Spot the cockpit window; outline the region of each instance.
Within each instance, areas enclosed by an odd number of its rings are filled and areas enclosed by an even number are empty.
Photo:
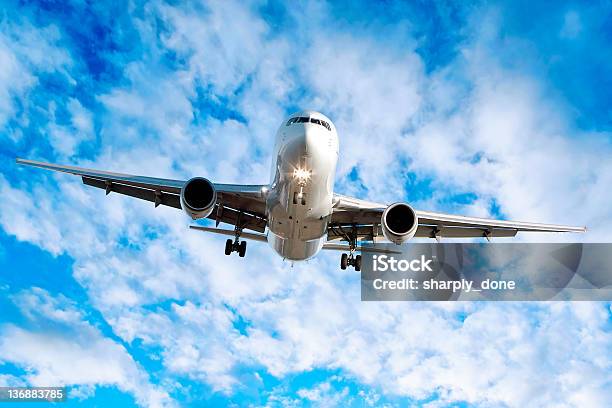
[[[324,127],[328,130],[331,131],[331,127],[329,123],[323,120],[314,118],[304,117],[296,117],[289,119],[286,124],[286,126],[288,126],[294,123],[308,123],[308,122],[320,125]]]

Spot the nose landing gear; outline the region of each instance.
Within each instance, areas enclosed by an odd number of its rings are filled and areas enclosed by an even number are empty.
[[[302,205],[306,205],[306,199],[305,197],[306,193],[304,193],[304,188],[306,184],[305,182],[300,182],[299,184],[300,190],[293,193],[293,204],[297,206],[298,203]]]

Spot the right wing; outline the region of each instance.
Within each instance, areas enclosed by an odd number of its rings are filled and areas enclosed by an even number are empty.
[[[54,164],[22,159],[17,159],[18,164],[26,165],[81,176],[83,183],[87,185],[105,190],[107,194],[113,192],[152,202],[157,206],[164,205],[179,209],[181,209],[180,194],[182,188],[186,181],[133,175],[103,171],[72,166]],[[233,225],[240,223],[241,227],[263,232],[266,226],[265,203],[262,191],[267,185],[242,185],[213,183],[217,192],[218,200],[213,211],[208,218]]]
[[[419,224],[415,237],[436,238],[470,238],[483,237],[487,238],[502,237],[514,237],[519,231],[540,232],[585,232],[587,227],[581,227],[547,224],[469,217],[447,214],[415,210]],[[334,199],[334,207],[329,232],[330,240],[335,239],[343,240],[349,232],[355,232],[357,236],[365,240],[374,240],[382,235],[380,224],[382,214],[387,206],[383,204],[335,194]]]

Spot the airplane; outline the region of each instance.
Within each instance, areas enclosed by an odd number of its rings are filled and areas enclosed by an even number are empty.
[[[578,227],[469,217],[417,210],[407,203],[398,202],[387,205],[334,193],[334,177],[339,154],[339,140],[335,126],[329,118],[319,112],[306,110],[292,114],[282,123],[276,134],[273,165],[269,184],[249,185],[214,183],[203,177],[194,177],[186,181],[131,175],[22,159],[17,159],[17,163],[81,176],[84,184],[105,190],[107,195],[112,192],[153,202],[155,206],[164,205],[184,210],[193,220],[207,218],[215,221],[215,227],[191,225],[193,229],[230,236],[225,245],[225,255],[235,252],[242,258],[246,252],[246,239],[268,243],[279,256],[292,261],[307,260],[323,249],[344,251],[339,262],[342,270],[352,265],[358,272],[361,268],[361,256],[355,252],[391,252],[366,243],[389,242],[400,245],[414,238],[477,238],[514,237],[519,231],[542,232],[585,232],[587,227]],[[231,224],[234,229],[219,229],[219,223]]]

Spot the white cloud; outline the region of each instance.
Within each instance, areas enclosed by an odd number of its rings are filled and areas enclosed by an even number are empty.
[[[299,389],[296,393],[298,396],[307,401],[321,407],[333,407],[341,405],[341,402],[348,396],[349,392],[348,387],[341,390],[333,390],[329,382],[323,382],[310,389]]]
[[[27,21],[20,21],[18,25],[4,18],[0,23],[0,64],[2,68],[0,72],[0,127],[3,129],[9,119],[16,119],[20,126],[26,126],[30,120],[25,115],[16,115],[15,99],[25,103],[27,99],[27,92],[39,82],[35,75],[39,72],[51,72],[55,71],[65,73],[71,61],[65,50],[55,45],[61,40],[57,27],[51,26],[42,28],[34,27]],[[20,132],[16,128],[5,134],[14,140],[20,139]]]
[[[69,157],[77,154],[77,149],[81,143],[93,139],[94,135],[93,120],[91,112],[83,107],[77,99],[72,98],[68,100],[66,108],[70,118],[70,124],[65,125],[61,125],[56,122],[56,104],[52,102],[49,107],[49,112],[51,123],[48,128],[48,133],[49,141],[57,153],[64,157]]]
[[[22,387],[27,386],[27,384],[23,379],[18,376],[9,374],[0,374],[0,386],[3,387]]]
[[[53,298],[44,290],[35,288],[15,296],[15,303],[34,325],[30,330],[11,324],[4,325],[0,331],[0,361],[9,362],[25,369],[27,373],[24,377],[30,385],[39,386],[103,385],[116,387],[123,391],[133,394],[140,405],[147,406],[168,406],[172,404],[167,393],[148,382],[148,376],[132,358],[123,346],[102,335],[98,329],[86,322],[81,312],[63,296]]]
[[[264,41],[268,29],[265,23],[252,12],[249,5],[234,1],[216,1],[204,6],[173,7],[159,2],[154,8],[156,15],[170,25],[170,32],[163,39],[163,45],[185,56],[189,56],[189,67],[191,75],[197,75],[204,83],[212,85],[214,91],[222,95],[231,94],[257,67],[261,60],[261,51],[265,48]],[[232,29],[227,29],[227,21],[232,21]]]
[[[0,62],[3,68],[0,72],[0,125],[4,125],[9,118],[14,114],[14,107],[12,102],[13,92],[20,92],[34,82],[34,78],[21,66],[21,63],[12,51],[7,45],[3,37],[0,46]]]

